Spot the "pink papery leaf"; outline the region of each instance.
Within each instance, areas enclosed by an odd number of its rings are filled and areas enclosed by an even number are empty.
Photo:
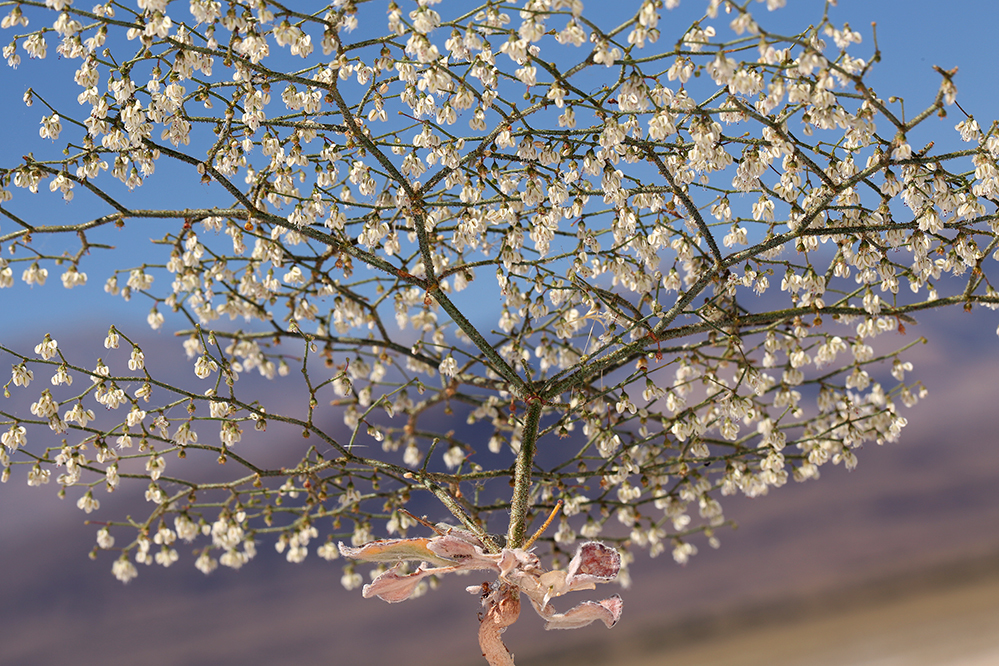
[[[563,614],[553,614],[549,616],[545,626],[545,630],[558,629],[576,629],[590,624],[595,621],[600,620],[609,628],[613,627],[621,617],[623,606],[623,601],[618,595],[598,602],[586,601],[576,606]]]
[[[598,542],[586,542],[580,546],[569,564],[565,581],[567,590],[592,589],[596,583],[610,582],[616,578],[620,570],[621,564],[621,558],[618,551]]]
[[[397,565],[377,576],[371,583],[363,586],[362,595],[365,599],[376,596],[389,603],[398,603],[409,598],[422,578],[429,576],[453,571],[454,567],[446,567],[426,569],[421,568],[409,574],[400,574],[398,570],[401,565]]]
[[[443,560],[456,565],[462,570],[483,569],[491,569],[496,570],[496,555],[489,556],[484,553],[481,546],[481,542],[468,532],[460,533],[457,531],[432,538],[427,545],[427,549]]]
[[[497,565],[501,579],[513,582],[525,574],[540,569],[540,563],[537,557],[531,552],[520,549],[502,549]]]
[[[344,557],[373,562],[389,562],[396,563],[406,561],[420,561],[442,566],[452,565],[453,561],[439,556],[427,547],[434,539],[422,538],[408,538],[406,539],[389,539],[373,541],[357,548],[347,546],[342,543],[338,544],[339,551]]]
[[[514,569],[506,579],[517,585],[523,593],[529,597],[538,613],[547,618],[546,612],[549,613],[553,611],[546,611],[549,600],[562,595],[570,589],[565,585],[566,572],[560,570],[544,571],[539,569],[529,573],[524,572]],[[589,589],[593,589],[596,585],[590,584]]]

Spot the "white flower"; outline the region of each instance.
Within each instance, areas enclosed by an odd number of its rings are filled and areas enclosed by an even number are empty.
[[[44,388],[38,401],[32,403],[30,409],[31,413],[40,418],[47,419],[57,414],[58,410],[58,405],[53,398],[50,391]]]
[[[150,478],[154,481],[158,480],[165,469],[165,459],[161,456],[153,456],[147,460],[145,468],[150,475]]]
[[[57,369],[56,374],[49,380],[53,386],[58,386],[62,384],[71,385],[73,380],[72,376],[68,372],[68,368],[64,365],[60,365]]]
[[[97,509],[99,509],[100,504],[98,500],[93,497],[89,490],[85,495],[78,500],[77,507],[88,514]]]
[[[102,527],[97,534],[97,544],[102,549],[108,549],[112,548],[115,542],[114,537],[110,535],[108,527]]]
[[[161,525],[154,537],[152,541],[158,545],[165,545],[169,546],[175,542],[177,537],[176,533],[172,530],[164,525]]]
[[[168,498],[165,492],[153,483],[151,483],[145,493],[145,497],[146,501],[153,502],[157,504],[165,504]]]
[[[30,486],[38,486],[49,483],[51,472],[48,468],[43,469],[37,463],[29,472],[27,479],[27,484]]]
[[[44,285],[48,275],[48,270],[40,267],[37,263],[33,263],[30,267],[23,272],[22,279],[26,284],[43,286]]]
[[[904,376],[906,371],[910,371],[914,368],[911,362],[903,362],[899,359],[896,358],[893,362],[892,370],[891,372],[893,377],[899,381],[904,381]]]
[[[176,549],[168,548],[162,548],[154,557],[155,562],[164,567],[168,567],[180,558]]]
[[[112,573],[117,579],[124,583],[128,582],[137,576],[137,570],[130,560],[123,556],[121,559],[116,560],[112,567]]]
[[[226,420],[221,424],[219,437],[224,447],[228,448],[240,441],[243,432],[236,421]]]
[[[218,369],[218,364],[206,354],[199,357],[195,364],[195,373],[199,378],[203,379],[207,378],[210,374]]]
[[[198,570],[207,575],[214,571],[218,565],[218,561],[210,556],[209,552],[206,550],[199,556],[195,562],[195,565]]]
[[[128,369],[133,371],[138,370],[142,370],[146,364],[146,357],[138,347],[132,347],[132,353],[128,360]]]
[[[77,286],[85,285],[87,280],[87,273],[79,272],[75,266],[70,266],[65,273],[61,276],[61,280],[65,288],[71,289]]]
[[[147,322],[153,330],[157,330],[161,327],[165,320],[164,316],[160,313],[154,308],[147,317]]]
[[[35,353],[40,355],[45,360],[49,360],[55,356],[57,352],[57,342],[51,338],[47,333],[43,341],[43,342],[38,345],[34,348]]]
[[[465,451],[459,446],[451,446],[443,457],[445,463],[449,469],[455,469],[465,458]]]
[[[107,349],[117,349],[119,345],[120,336],[114,328],[113,326],[109,331],[107,336],[104,341],[104,347]]]
[[[449,354],[439,365],[438,371],[445,377],[454,377],[457,375],[458,369],[457,363],[453,356]]]
[[[678,564],[685,565],[689,560],[689,558],[697,553],[697,548],[692,544],[684,542],[680,542],[675,545],[672,554],[674,559]]]
[[[12,380],[15,386],[20,386],[27,387],[33,378],[33,372],[27,368],[23,362],[20,364],[12,367]]]
[[[118,474],[118,467],[117,462],[108,466],[105,471],[105,481],[107,486],[108,492],[112,492],[118,485],[120,481],[120,478]],[[119,448],[124,448],[120,442],[119,444]]]
[[[7,449],[12,452],[18,448],[26,445],[26,431],[25,427],[16,425],[11,425],[9,429],[0,436],[0,443]]]
[[[96,418],[95,413],[91,410],[84,410],[82,403],[76,403],[72,409],[63,414],[63,420],[67,422],[76,421],[81,427],[85,427],[88,423]]]
[[[179,426],[172,439],[174,443],[180,446],[185,446],[192,443],[197,443],[198,439],[197,433],[191,428],[190,422],[184,422]]]
[[[349,591],[360,587],[363,583],[363,577],[358,573],[352,571],[345,571],[345,572],[341,579],[341,583],[344,588]]]

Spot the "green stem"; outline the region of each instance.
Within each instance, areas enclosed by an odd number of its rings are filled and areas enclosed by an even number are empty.
[[[539,400],[529,402],[523,430],[521,445],[515,465],[514,487],[507,541],[507,548],[520,548],[526,541],[530,503],[529,494],[531,486],[531,478],[542,405]]]

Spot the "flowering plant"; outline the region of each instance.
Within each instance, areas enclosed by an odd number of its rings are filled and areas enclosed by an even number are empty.
[[[550,598],[604,579],[629,584],[628,564],[637,549],[685,563],[702,543],[718,546],[727,495],[762,496],[792,481],[817,479],[824,464],[855,466],[864,443],[895,442],[926,388],[912,379],[906,331],[926,308],[999,306],[989,273],[999,245],[999,135],[956,105],[955,71],[939,69],[940,91],[914,116],[867,83],[880,52],[827,10],[815,25],[792,37],[768,31],[750,1],[711,0],[689,21],[674,13],[675,39],[661,39],[663,11],[684,11],[675,0],[636,0],[623,21],[586,9],[580,0],[527,0],[518,8],[499,3],[388,2],[387,17],[374,3],[339,0],[312,14],[270,0],[110,1],[85,10],[68,0],[5,3],[3,56],[18,77],[54,50],[73,70],[72,94],[43,80],[24,89],[23,103],[39,111],[39,148],[0,155],[1,290],[42,289],[54,270],[66,289],[86,289],[97,272],[109,296],[146,301],[142,320],[111,325],[96,363],[71,352],[73,331],[33,331],[34,352],[2,339],[0,353],[12,363],[0,411],[0,481],[20,468],[32,487],[54,483],[88,514],[100,510],[101,495],[138,480],[149,508],[145,518],[101,521],[95,551],[114,551],[113,574],[128,582],[143,564],[173,565],[187,543],[201,572],[246,565],[265,541],[296,563],[308,556],[425,561],[414,573],[390,568],[365,589],[391,601],[423,592],[425,577],[475,567],[498,574],[485,596],[490,637],[511,619],[521,594],[554,626],[618,618],[620,602],[611,600],[556,614]],[[461,524],[428,540],[407,538],[412,502],[432,503]],[[555,534],[537,543],[567,569],[544,570],[529,545],[528,525],[561,501]],[[952,145],[910,145],[919,127],[950,112],[959,115]],[[181,364],[166,361],[162,329],[182,337]],[[350,590],[365,583],[350,560],[341,579]],[[51,198],[61,206],[51,223],[40,206]],[[490,525],[506,532],[502,545],[487,533]]]

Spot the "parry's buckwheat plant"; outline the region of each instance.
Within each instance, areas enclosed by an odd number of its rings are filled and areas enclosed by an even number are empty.
[[[937,99],[914,115],[868,85],[879,55],[874,37],[837,24],[830,6],[815,26],[791,37],[767,31],[765,15],[784,1],[709,0],[704,18],[686,27],[664,21],[677,0],[615,2],[615,17],[572,0],[458,2],[337,0],[319,12],[268,0],[112,1],[89,8],[67,0],[0,2],[7,65],[35,70],[47,56],[72,64],[72,81],[41,80],[23,96],[37,116],[38,150],[0,164],[0,288],[22,280],[44,296],[50,271],[69,290],[102,280],[107,293],[144,302],[150,327],[180,334],[184,375],[156,375],[147,331],[111,325],[98,363],[82,364],[59,345],[73,330],[38,331],[34,350],[0,344],[12,367],[0,413],[2,479],[57,487],[91,517],[107,492],[146,491],[141,518],[103,517],[95,550],[111,552],[113,575],[126,582],[144,565],[190,560],[202,571],[242,566],[265,544],[298,563],[309,554],[346,561],[341,583],[350,590],[363,584],[355,559],[381,563],[363,594],[395,602],[423,592],[429,580],[452,571],[483,570],[493,579],[473,588],[485,605],[479,640],[490,664],[513,663],[499,637],[526,599],[551,628],[570,628],[621,617],[620,596],[556,611],[558,596],[614,580],[627,586],[627,565],[638,550],[686,562],[704,542],[716,546],[726,495],[761,496],[793,480],[815,479],[824,464],[856,465],[862,445],[895,441],[925,389],[907,381],[906,329],[922,309],[999,304],[985,265],[996,259],[999,135],[960,109],[953,72],[941,70]],[[964,141],[956,151],[909,145],[910,134],[942,116]],[[32,193],[72,200],[59,221],[31,215]],[[108,237],[156,239],[138,255],[110,249]],[[417,525],[416,509],[451,513],[452,525]],[[178,189],[161,205],[173,179],[201,180],[201,191]],[[532,521],[550,514],[553,528],[529,538]]]

